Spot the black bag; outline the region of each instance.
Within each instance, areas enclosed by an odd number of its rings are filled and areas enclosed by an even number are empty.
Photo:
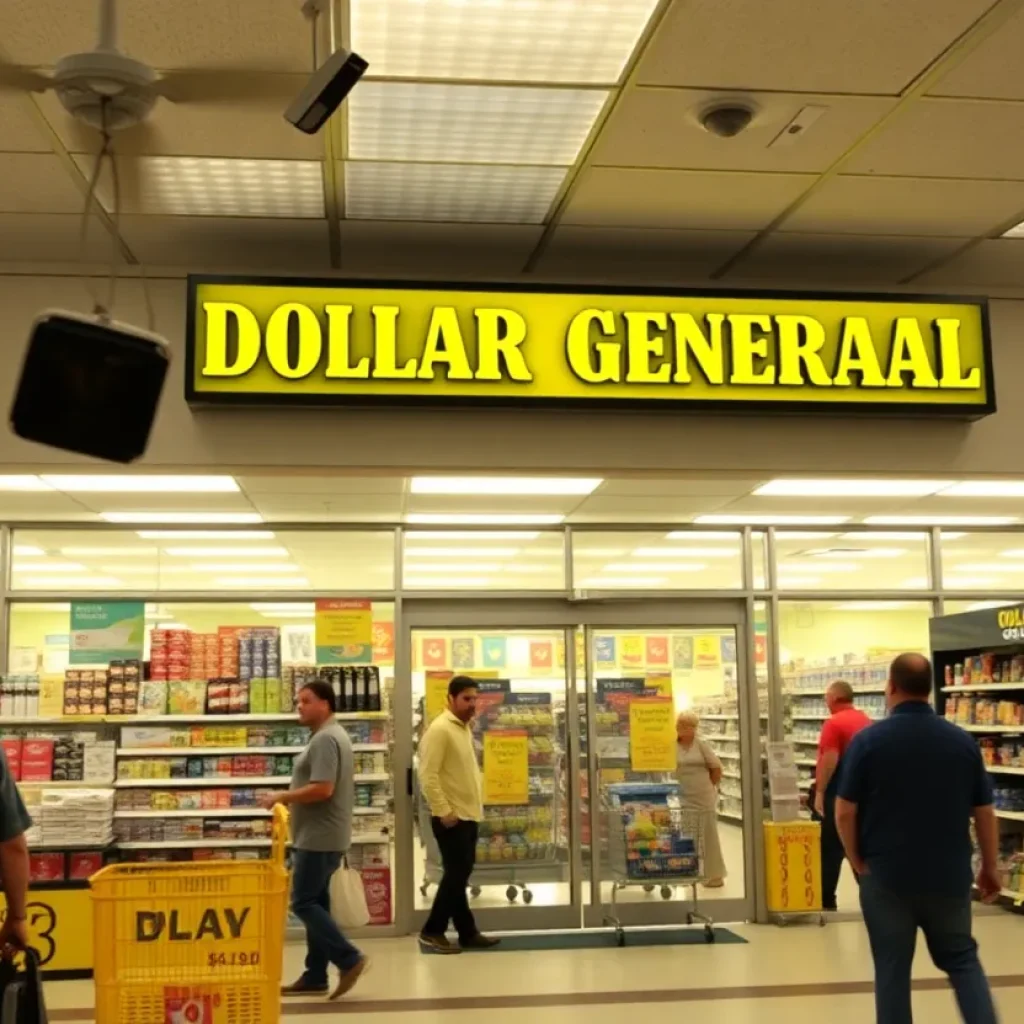
[[[11,960],[0,961],[0,1024],[47,1024],[48,1020],[43,997],[41,972],[37,953],[30,949],[25,951],[23,968],[18,969]]]

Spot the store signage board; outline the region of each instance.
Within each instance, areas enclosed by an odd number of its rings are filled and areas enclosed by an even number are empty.
[[[461,285],[450,288],[404,282],[318,281],[193,276],[189,278],[186,396],[191,403],[392,405],[651,408],[744,411],[923,413],[977,418],[995,410],[987,304],[983,301],[928,296],[772,293],[711,293]]]
[[[933,651],[957,651],[1020,644],[1024,644],[1024,604],[1008,604],[1003,607],[983,609],[976,611],[938,617],[929,620],[930,646]]]

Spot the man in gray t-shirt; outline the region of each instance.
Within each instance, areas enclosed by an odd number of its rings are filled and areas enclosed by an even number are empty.
[[[307,747],[295,760],[289,791],[270,795],[262,803],[271,808],[276,802],[290,807],[292,826],[292,910],[306,927],[308,951],[302,978],[282,990],[285,995],[327,994],[328,990],[328,965],[334,963],[341,977],[330,998],[336,999],[351,989],[367,966],[367,960],[341,933],[330,913],[330,883],[350,845],[354,804],[354,762],[351,740],[334,717],[335,696],[329,683],[314,680],[299,691],[297,702],[300,723],[311,729],[313,735]]]

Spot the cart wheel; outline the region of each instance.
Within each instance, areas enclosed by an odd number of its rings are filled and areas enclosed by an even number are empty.
[[[626,944],[626,939],[625,932],[620,929],[617,933],[617,944],[619,948],[624,948]]]
[[[660,893],[663,900],[667,900],[671,899],[673,892],[671,887],[666,885],[661,887]]]
[[[715,933],[711,925],[705,925],[705,942],[711,944],[715,943],[716,939]]]
[[[819,914],[819,927],[822,928],[826,927],[827,920],[826,916],[823,914]]]
[[[524,889],[522,894],[523,902],[528,905],[532,903],[533,899],[533,894],[531,891]]]
[[[480,886],[473,885],[470,890],[472,897],[479,897],[482,891]]]
[[[510,884],[506,891],[506,895],[509,902],[511,903],[516,901],[518,895],[518,891],[516,887]]]
[[[642,887],[644,892],[649,894],[655,890],[655,886],[652,884],[646,884]]]
[[[693,925],[694,921],[694,917],[693,913],[688,912],[686,916],[686,921],[687,925]]]

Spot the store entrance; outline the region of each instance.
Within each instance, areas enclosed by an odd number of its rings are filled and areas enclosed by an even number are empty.
[[[628,926],[684,924],[693,908],[693,889],[669,855],[671,832],[699,833],[706,882],[696,888],[702,910],[720,922],[754,917],[754,822],[760,820],[761,783],[758,697],[747,668],[746,602],[495,602],[409,602],[403,607],[395,692],[397,764],[406,767],[406,785],[396,796],[397,924],[410,933],[423,925],[442,872],[428,807],[417,780],[417,747],[424,730],[444,706],[448,682],[455,673],[477,678],[480,691],[475,741],[484,774],[485,806],[471,886],[471,904],[481,929],[499,931],[600,927],[613,917]],[[697,716],[696,736],[687,747],[664,741],[680,711]],[[638,827],[625,836],[621,803],[639,792]],[[650,801],[668,800],[669,812],[649,814]],[[645,867],[637,871],[636,853],[647,854]]]

